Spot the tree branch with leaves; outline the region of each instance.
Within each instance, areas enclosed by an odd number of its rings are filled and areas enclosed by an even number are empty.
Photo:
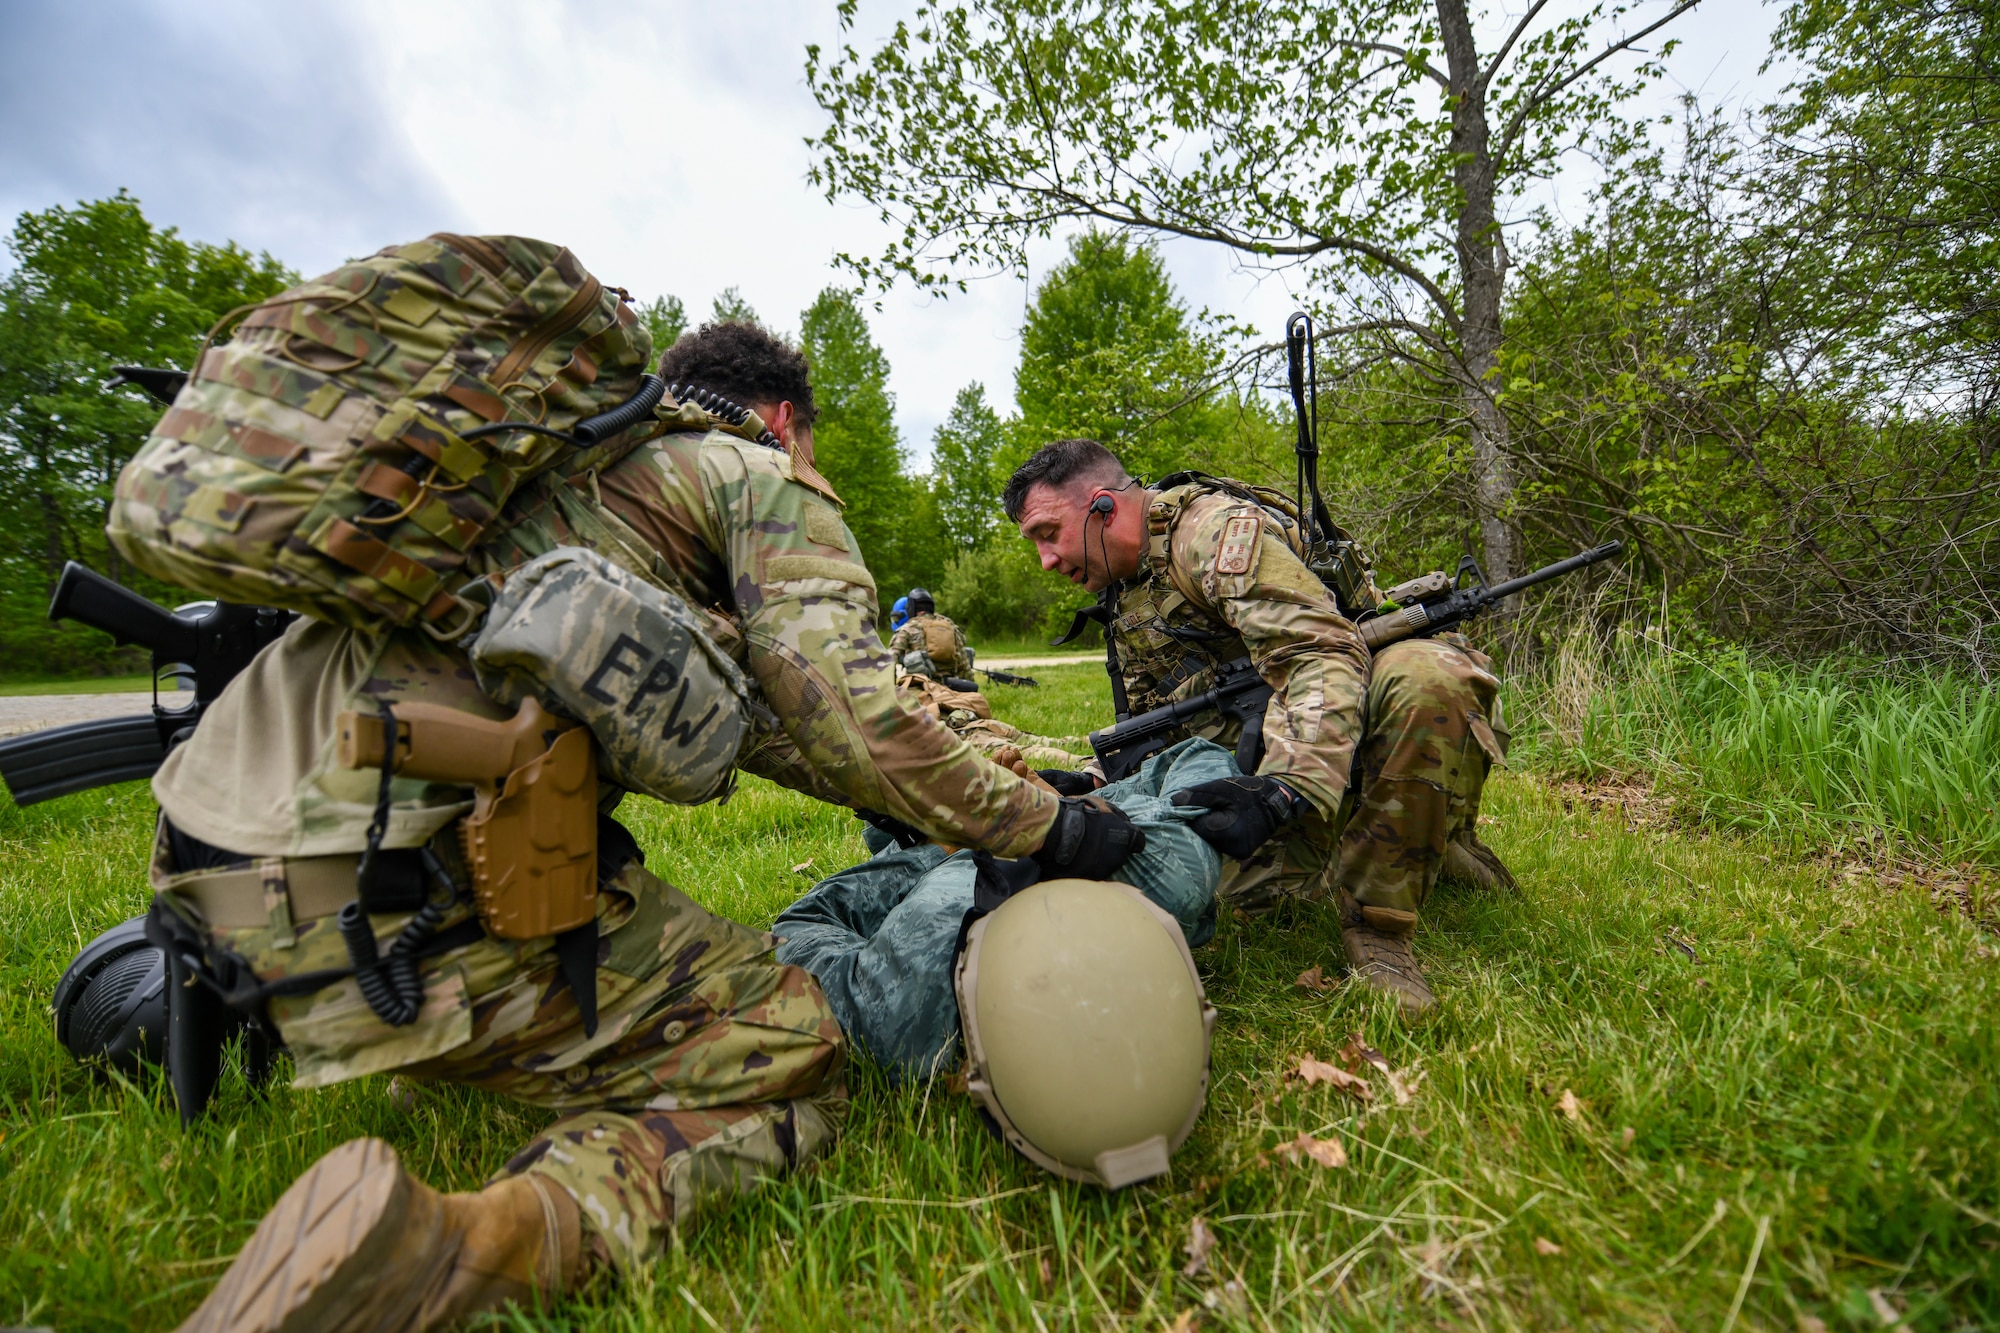
[[[1221,245],[1251,266],[1296,269],[1317,304],[1338,322],[1380,328],[1384,320],[1437,330],[1444,347],[1436,363],[1457,390],[1471,458],[1471,493],[1490,573],[1515,572],[1514,485],[1507,422],[1494,403],[1506,270],[1500,224],[1530,184],[1553,173],[1560,156],[1658,70],[1643,44],[1699,0],[1637,6],[1605,0],[1552,20],[1539,0],[1484,54],[1468,0],[1220,0],[1201,6],[1110,0],[1080,5],[1049,0],[930,0],[872,47],[808,48],[807,81],[830,119],[813,146],[812,180],[832,198],[857,197],[874,204],[895,235],[879,252],[841,257],[865,280],[949,291],[975,274],[1025,269],[1027,247],[1083,223]],[[859,30],[860,0],[842,0],[843,37]]]

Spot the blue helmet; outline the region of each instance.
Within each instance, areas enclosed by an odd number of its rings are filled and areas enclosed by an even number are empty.
[[[909,618],[908,597],[904,596],[897,599],[892,608],[892,629],[900,628]]]

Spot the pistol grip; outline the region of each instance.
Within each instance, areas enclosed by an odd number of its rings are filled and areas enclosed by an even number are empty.
[[[503,720],[486,719],[454,708],[423,702],[401,702],[391,706],[397,725],[395,773],[431,781],[498,786],[509,775],[549,749],[548,732],[575,729],[577,724],[552,717],[533,696],[523,700],[514,718]],[[384,728],[378,714],[344,710],[338,717],[337,761],[346,768],[377,768],[384,761]]]

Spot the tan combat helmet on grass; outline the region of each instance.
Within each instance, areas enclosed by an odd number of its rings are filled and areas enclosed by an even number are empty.
[[[1062,878],[1038,884],[1014,895],[970,929],[955,980],[970,1065],[969,1085],[1009,1142],[1032,1161],[1061,1176],[1115,1189],[1163,1174],[1204,1106],[1214,1017],[1177,922],[1130,885]]]

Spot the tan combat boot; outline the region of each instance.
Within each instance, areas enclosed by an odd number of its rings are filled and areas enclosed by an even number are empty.
[[[564,1189],[531,1176],[513,1177],[475,1193],[442,1195],[405,1171],[392,1147],[378,1139],[355,1139],[329,1152],[303,1174],[268,1213],[211,1295],[181,1327],[181,1333],[407,1333],[448,1327],[473,1314],[507,1304],[554,1298],[575,1283],[581,1268],[580,1210]]]
[[[1349,965],[1349,973],[1357,983],[1369,989],[1395,996],[1406,1019],[1416,1020],[1435,1007],[1436,999],[1411,951],[1409,942],[1417,921],[1416,913],[1395,909],[1354,905],[1350,901],[1343,912],[1342,940]]]
[[[1495,852],[1479,839],[1475,830],[1466,829],[1450,838],[1446,843],[1439,878],[1484,892],[1518,892],[1518,885],[1514,877]]]

